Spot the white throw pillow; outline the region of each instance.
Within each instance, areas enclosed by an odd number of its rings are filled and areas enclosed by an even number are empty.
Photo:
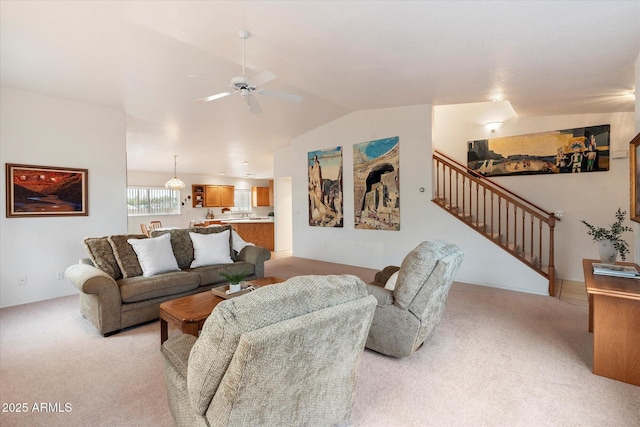
[[[391,275],[385,285],[385,289],[387,289],[393,291],[395,288],[399,272],[399,270],[397,271]]]
[[[236,231],[234,228],[232,231],[232,244],[233,250],[239,253],[244,247],[249,246],[254,246],[254,244],[253,243],[245,242]]]
[[[233,262],[230,256],[229,245],[229,229],[221,232],[208,234],[189,232],[194,248],[194,259],[190,266],[192,268],[210,265],[225,264]]]
[[[137,256],[144,277],[147,277],[166,272],[180,270],[174,255],[171,244],[171,237],[168,233],[154,238],[142,239],[128,239],[127,241],[133,248]]]

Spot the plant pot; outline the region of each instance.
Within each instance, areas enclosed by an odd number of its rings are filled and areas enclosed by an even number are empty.
[[[598,248],[601,262],[607,264],[615,264],[617,257],[618,253],[611,240],[599,240],[598,243]]]
[[[231,284],[230,282],[229,287],[229,291],[232,293],[237,292],[241,290],[241,284],[239,283],[235,284]]]

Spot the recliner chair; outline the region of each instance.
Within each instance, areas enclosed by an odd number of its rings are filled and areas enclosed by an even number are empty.
[[[375,307],[375,298],[367,294],[365,283],[355,276],[298,276],[279,284],[270,285],[220,303],[205,322],[199,338],[188,335],[173,335],[162,346],[169,404],[173,416],[178,426],[320,426],[342,424],[349,421],[353,404],[359,363]]]
[[[376,274],[374,282],[367,286],[367,291],[376,298],[377,304],[373,321],[367,338],[366,347],[377,352],[393,357],[407,357],[414,353],[429,337],[442,318],[451,285],[463,258],[463,252],[454,244],[438,241],[425,241],[412,250],[404,259],[400,267],[389,266]],[[397,280],[393,289],[386,289],[385,285],[396,271]]]

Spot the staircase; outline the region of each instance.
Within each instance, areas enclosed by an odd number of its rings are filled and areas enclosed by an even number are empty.
[[[554,240],[555,223],[559,218],[486,178],[462,165],[439,151],[435,151],[433,157],[434,185],[432,201],[547,279],[549,295],[553,296],[555,292]]]

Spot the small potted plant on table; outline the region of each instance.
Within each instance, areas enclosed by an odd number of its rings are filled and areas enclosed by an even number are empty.
[[[233,293],[237,292],[241,290],[241,284],[244,279],[248,274],[246,271],[236,273],[228,272],[221,272],[221,276],[228,280],[229,284],[229,293]]]
[[[583,220],[580,221],[587,226],[588,230],[587,234],[593,238],[594,242],[598,242],[601,263],[614,264],[619,253],[623,261],[626,260],[626,256],[629,252],[629,247],[627,242],[621,238],[622,233],[628,231],[633,231],[632,228],[623,224],[626,213],[619,208],[615,215],[616,221],[607,228],[603,227],[597,227],[590,224]]]

